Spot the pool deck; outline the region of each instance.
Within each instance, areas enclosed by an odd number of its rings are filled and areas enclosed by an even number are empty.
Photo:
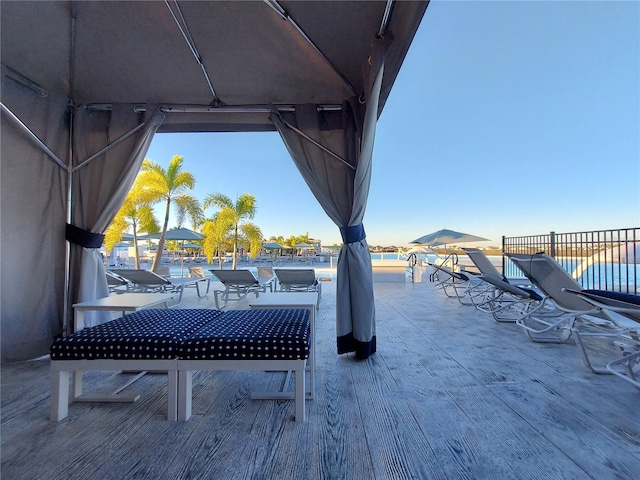
[[[615,376],[591,374],[582,363],[574,344],[533,344],[515,324],[498,324],[492,317],[445,296],[430,283],[374,283],[378,352],[363,362],[350,355],[337,356],[335,344],[335,280],[325,281],[317,323],[317,353],[316,398],[306,403],[306,423],[293,422],[293,402],[251,400],[250,391],[281,387],[286,375],[275,372],[196,372],[193,381],[193,417],[187,422],[166,421],[166,378],[160,374],[147,374],[125,390],[142,394],[134,404],[71,404],[68,417],[59,423],[49,422],[50,396],[49,359],[41,359],[2,367],[1,474],[6,479],[244,479],[337,479],[635,479],[640,471],[640,389]],[[108,391],[134,374],[87,372],[84,383],[87,390]],[[213,294],[198,298],[193,288],[187,290],[180,308],[213,308]],[[246,300],[229,304],[234,309],[249,308]]]

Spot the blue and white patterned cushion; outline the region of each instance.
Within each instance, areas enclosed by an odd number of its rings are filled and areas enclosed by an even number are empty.
[[[307,309],[268,309],[266,310],[235,310],[227,311],[184,340],[178,347],[178,354],[181,359],[199,360],[286,359],[308,359],[310,349],[310,315]]]
[[[54,343],[50,350],[52,360],[109,359],[169,359],[176,358],[178,344],[192,333],[196,331],[222,314],[220,310],[206,309],[148,309],[129,314],[119,319],[93,327],[84,329]]]

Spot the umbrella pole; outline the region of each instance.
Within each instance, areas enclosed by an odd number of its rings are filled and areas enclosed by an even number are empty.
[[[183,269],[184,265],[184,240],[183,242],[183,246],[181,254],[181,277],[184,277]]]

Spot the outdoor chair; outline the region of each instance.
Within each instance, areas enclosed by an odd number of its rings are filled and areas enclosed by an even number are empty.
[[[273,271],[273,267],[267,266],[262,266],[260,267],[256,267],[258,280],[261,283],[273,283],[270,288],[272,292],[277,290],[277,280]]]
[[[214,296],[216,308],[220,310],[219,294],[224,303],[222,308],[226,307],[229,301],[237,301],[245,299],[249,293],[253,293],[258,297],[260,293],[265,293],[268,287],[273,292],[273,279],[261,281],[249,270],[217,270],[211,269],[210,272],[222,283],[225,288],[224,290],[214,290]]]
[[[118,294],[127,292],[131,288],[131,284],[125,279],[119,275],[111,271],[106,271],[106,276],[109,292]]]
[[[171,272],[170,267],[166,266],[159,266],[155,268],[155,273],[163,277],[167,278],[171,277]]]
[[[200,280],[192,278],[168,278],[151,271],[139,269],[124,269],[111,271],[127,280],[133,285],[133,291],[146,292],[179,293],[176,305],[181,303],[185,287],[195,285],[197,289],[198,296],[202,296],[199,286]]]
[[[481,296],[471,298],[474,306],[480,310],[491,314],[495,320],[502,323],[507,322],[514,323],[525,314],[541,303],[545,298],[533,289],[514,285],[494,276],[481,274],[480,279],[492,286],[484,290]]]
[[[188,273],[189,278],[196,280],[195,285],[197,290],[199,295],[199,286],[202,282],[206,284],[206,289],[205,294],[209,293],[211,278],[207,277],[204,271],[203,267],[196,266],[194,267],[189,267],[188,269],[189,275]],[[191,284],[186,286],[192,286]]]
[[[475,248],[462,248],[480,273],[480,278],[487,283],[491,284],[492,288],[483,289],[481,297],[472,297],[472,301],[479,310],[491,313],[495,320],[499,322],[514,322],[537,303],[542,301],[543,297],[534,289],[530,288],[531,283],[526,277],[518,278],[507,278],[500,272],[482,250]]]
[[[274,270],[279,286],[279,291],[284,292],[318,292],[318,299],[317,308],[319,308],[322,284],[316,277],[314,268],[278,268]]]
[[[508,278],[502,274],[485,254],[483,251],[477,248],[461,248],[466,254],[478,270],[479,273],[484,276],[489,276],[500,279],[512,285],[523,286],[530,286],[531,282],[526,277],[512,278]]]
[[[611,322],[599,308],[567,290],[582,291],[583,289],[553,258],[543,253],[538,253],[533,255],[513,254],[506,255],[525,275],[544,296],[539,305],[516,320],[516,324],[524,328],[531,340],[537,342],[546,342],[561,343],[567,341],[575,330],[574,326],[577,320],[585,325],[589,324],[593,325]]]
[[[442,290],[448,297],[457,298],[460,303],[464,305],[474,305],[474,299],[483,296],[488,287],[486,283],[482,281],[479,275],[474,275],[468,272],[457,272],[439,264],[429,264],[435,271],[430,277],[435,287]]]
[[[594,306],[601,309],[603,313],[609,317],[612,323],[599,325],[589,330],[576,328],[574,330],[576,344],[580,349],[586,366],[595,373],[613,373],[630,382],[640,388],[640,296],[636,295],[610,291],[585,289],[580,291],[567,289],[566,292],[574,295]],[[586,338],[613,338],[613,345],[620,356],[606,364],[606,368],[595,366],[588,348]]]

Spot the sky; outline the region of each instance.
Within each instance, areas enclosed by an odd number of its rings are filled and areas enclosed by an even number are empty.
[[[370,195],[363,223],[369,245],[408,246],[412,240],[445,227],[490,239],[475,246],[500,245],[502,236],[518,236],[638,227],[640,223],[640,1],[445,1],[431,0],[377,125]],[[166,167],[175,154],[184,156],[183,169],[194,174],[198,183],[191,193],[200,200],[210,193],[222,193],[233,199],[246,192],[257,198],[257,215],[252,221],[263,230],[264,238],[307,234],[327,246],[341,243],[340,231],[326,215],[305,184],[276,132],[254,133],[156,134],[146,157]],[[176,227],[174,216],[169,226]]]

